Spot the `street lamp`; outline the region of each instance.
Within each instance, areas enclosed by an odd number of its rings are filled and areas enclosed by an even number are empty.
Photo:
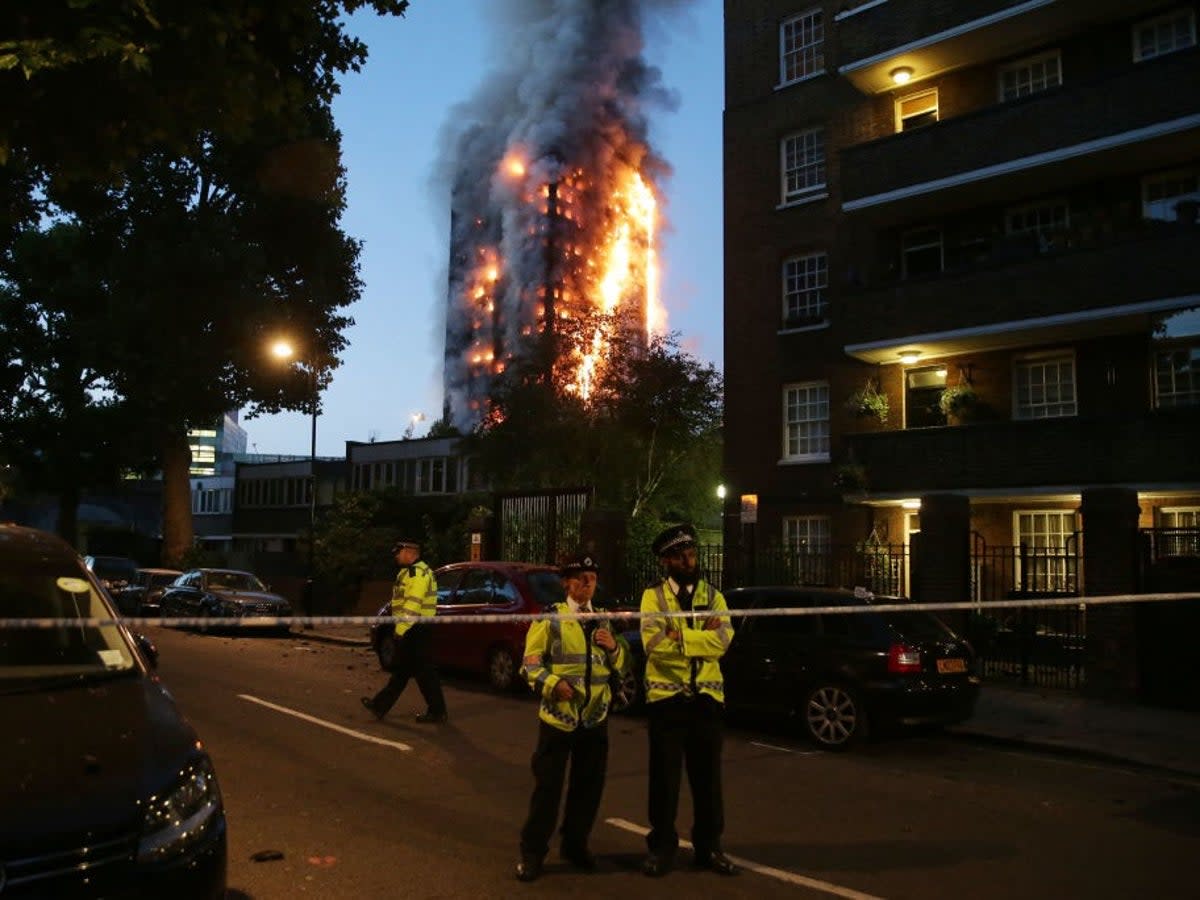
[[[319,402],[319,393],[318,372],[316,363],[311,359],[302,363],[308,372],[310,383],[311,425],[309,484],[309,522],[310,526],[307,567],[307,581],[305,591],[305,615],[311,615],[315,576],[314,565],[316,502],[317,489],[316,464],[316,443]],[[279,360],[289,360],[297,356],[296,350],[288,340],[278,339],[271,346],[271,353]]]

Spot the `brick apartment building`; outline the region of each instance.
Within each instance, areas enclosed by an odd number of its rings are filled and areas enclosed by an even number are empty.
[[[867,540],[920,547],[903,587],[919,599],[960,599],[983,588],[988,547],[1039,547],[1064,556],[1024,573],[1003,572],[1007,585],[1052,592],[1121,593],[1135,576],[1125,537],[1140,530],[1200,526],[1200,91],[1199,4],[1142,0],[726,0],[725,212],[726,539],[812,552]]]

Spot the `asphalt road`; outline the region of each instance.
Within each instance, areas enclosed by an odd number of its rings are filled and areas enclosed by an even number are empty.
[[[646,802],[646,737],[641,717],[613,718],[608,784],[591,846],[601,863],[597,874],[576,873],[551,854],[545,877],[528,886],[513,880],[518,838],[532,784],[528,763],[536,733],[536,708],[530,696],[498,696],[471,678],[447,678],[450,724],[424,727],[411,720],[423,705],[413,684],[387,719],[378,723],[359,706],[358,697],[375,691],[385,680],[368,650],[287,638],[210,636],[156,629],[161,676],[212,752],[230,818],[229,898],[456,898],[587,895],[618,898],[686,893],[709,897],[1058,898],[1178,898],[1198,896],[1194,863],[1200,851],[1200,784],[1149,773],[975,744],[936,734],[887,739],[847,754],[822,754],[761,723],[732,722],[725,751],[726,851],[749,867],[740,878],[729,879],[681,867],[660,882],[640,875]],[[684,787],[679,828],[685,839],[690,821],[690,799]]]

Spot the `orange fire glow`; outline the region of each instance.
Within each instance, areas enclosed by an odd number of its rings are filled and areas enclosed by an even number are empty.
[[[500,171],[528,212],[520,233],[540,239],[548,260],[544,284],[521,286],[528,299],[522,301],[542,328],[563,328],[592,314],[601,314],[609,324],[596,326],[554,364],[554,380],[563,390],[589,400],[606,363],[606,353],[613,336],[607,330],[615,327],[636,328],[645,340],[665,330],[666,317],[659,294],[660,275],[657,248],[659,213],[655,187],[635,165],[618,158],[609,161],[603,174],[559,167],[553,181],[532,182],[541,164],[531,166],[520,148],[512,148],[500,162]],[[480,247],[465,284],[465,294],[475,320],[487,320],[496,307],[497,295],[511,266],[497,246]],[[494,375],[504,371],[505,359],[495,358],[476,341],[466,350],[472,370],[487,365]],[[533,328],[526,323],[519,333],[531,335]],[[477,326],[476,338],[484,337]]]

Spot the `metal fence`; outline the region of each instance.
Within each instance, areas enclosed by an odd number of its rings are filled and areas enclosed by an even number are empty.
[[[582,514],[591,506],[593,492],[586,488],[503,495],[497,498],[500,558],[506,560],[555,564],[580,546]]]
[[[703,544],[698,546],[699,564],[707,579],[722,591],[744,585],[787,585],[853,588],[865,587],[880,595],[907,596],[909,569],[908,546],[900,544],[860,544],[844,546],[832,546],[814,552],[775,547],[752,550],[746,547]],[[649,550],[629,554],[626,562],[635,592],[663,576],[659,561]]]
[[[984,678],[1042,687],[1079,688],[1085,683],[1086,605],[1013,609],[991,605],[1006,599],[1061,598],[1081,595],[1082,569],[1079,535],[1073,534],[1062,547],[1010,546],[989,546],[975,534],[971,556],[971,595],[977,607],[968,620],[968,636],[979,654]]]

